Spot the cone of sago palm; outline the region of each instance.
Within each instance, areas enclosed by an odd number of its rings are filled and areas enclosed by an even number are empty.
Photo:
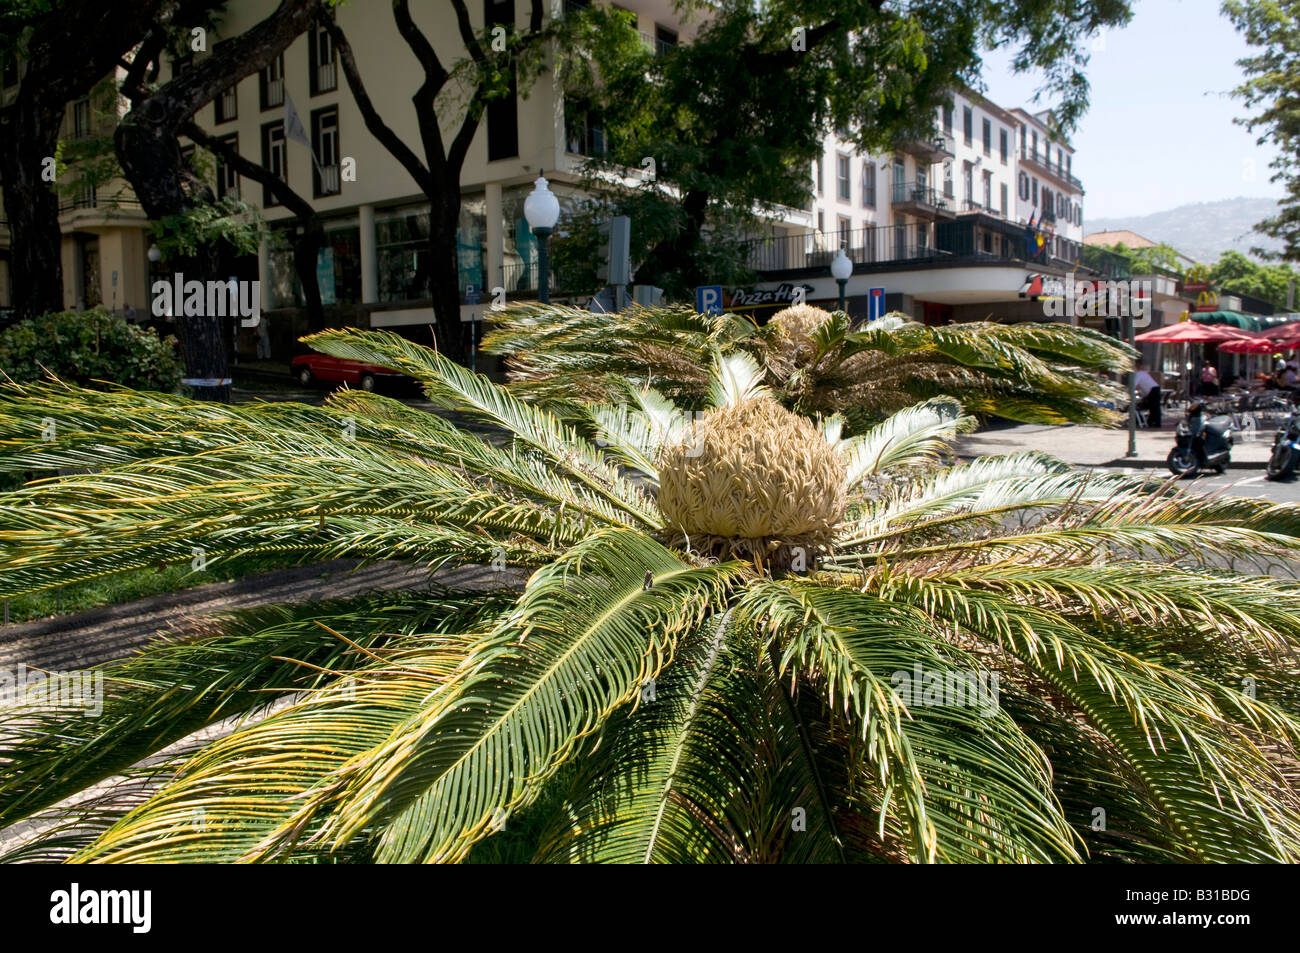
[[[680,441],[665,448],[661,456],[659,504],[669,531],[685,538],[695,551],[756,555],[778,568],[789,566],[797,549],[803,549],[810,564],[812,554],[830,544],[835,527],[845,512],[847,495],[844,463],[811,422],[790,412],[769,397],[759,395],[708,412],[689,427]]]

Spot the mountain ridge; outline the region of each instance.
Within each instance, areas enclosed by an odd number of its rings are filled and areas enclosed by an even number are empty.
[[[1212,264],[1227,250],[1235,250],[1253,259],[1251,247],[1260,247],[1271,250],[1280,249],[1280,243],[1253,231],[1254,224],[1277,214],[1278,205],[1277,199],[1265,197],[1227,199],[1185,204],[1175,208],[1139,216],[1111,216],[1093,219],[1084,218],[1084,236],[1095,232],[1127,229],[1158,243],[1165,243],[1197,261]]]

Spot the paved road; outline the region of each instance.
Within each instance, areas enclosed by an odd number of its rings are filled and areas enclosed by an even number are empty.
[[[1300,503],[1300,479],[1293,478],[1283,482],[1268,481],[1261,469],[1230,469],[1223,475],[1207,474],[1182,484],[1199,493],[1225,493],[1229,495],[1254,497],[1275,502]],[[1166,469],[1153,467],[1131,468],[1106,468],[1091,468],[1098,473],[1132,473],[1156,480],[1164,480],[1172,477]]]

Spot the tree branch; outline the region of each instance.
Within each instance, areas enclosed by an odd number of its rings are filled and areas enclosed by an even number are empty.
[[[369,96],[356,64],[352,49],[344,33],[332,19],[321,19],[322,24],[332,38],[346,79],[355,101],[362,114],[368,130],[404,168],[426,195],[432,193],[435,187],[433,178],[429,170],[415,153],[385,122],[378,112]]]

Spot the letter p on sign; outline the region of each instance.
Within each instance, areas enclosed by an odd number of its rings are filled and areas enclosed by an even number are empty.
[[[696,291],[696,305],[698,313],[714,315],[721,314],[723,309],[722,305],[723,299],[722,286],[697,286]]]

